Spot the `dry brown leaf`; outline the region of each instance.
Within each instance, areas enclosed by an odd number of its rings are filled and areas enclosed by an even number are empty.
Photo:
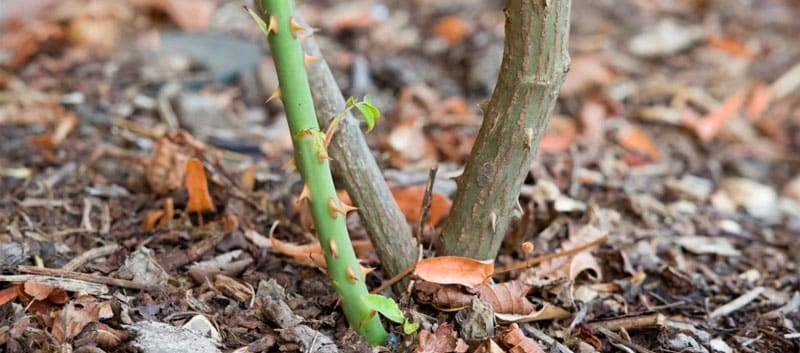
[[[149,231],[155,229],[156,225],[157,225],[164,215],[164,210],[148,210],[145,215],[139,227],[144,231]]]
[[[567,318],[572,314],[561,307],[545,302],[537,309],[535,309],[528,313],[523,314],[505,313],[495,313],[496,320],[501,323],[521,323],[546,320]]]
[[[721,103],[719,107],[700,118],[690,114],[684,114],[681,116],[683,125],[692,130],[702,142],[709,142],[719,133],[727,122],[736,116],[743,105],[745,96],[744,92],[739,92],[728,97]]]
[[[282,241],[273,237],[270,237],[271,246],[274,251],[292,258],[299,264],[306,266],[318,268],[324,270],[327,268],[323,252],[319,242],[315,242],[303,245],[299,245]],[[362,258],[367,256],[372,247],[371,243],[367,240],[353,240],[352,244],[357,256]],[[370,268],[362,267],[362,273],[368,273],[373,270]]]
[[[473,293],[464,290],[464,288],[456,285],[443,285],[422,281],[415,286],[417,300],[421,303],[430,304],[442,311],[454,311],[469,307],[475,295],[492,306],[496,318],[501,322],[528,322],[569,317],[570,312],[549,303],[544,303],[538,306],[529,301],[526,296],[531,287],[519,281],[512,281],[491,285],[483,284],[474,289]]]
[[[225,216],[224,221],[224,226],[223,228],[224,234],[229,234],[238,229],[239,227],[239,218],[235,215],[230,214]]]
[[[661,157],[661,153],[652,138],[643,130],[637,126],[633,125],[626,125],[618,130],[616,137],[621,146],[639,155],[646,156],[651,161],[658,161]]]
[[[54,291],[55,287],[46,284],[35,282],[29,282],[24,282],[24,290],[26,294],[34,298],[39,301],[42,301],[48,298],[53,291]]]
[[[712,35],[707,39],[707,43],[712,47],[719,49],[731,55],[741,57],[746,59],[750,59],[754,57],[755,53],[751,50],[743,43],[736,39],[728,37],[724,37],[716,35]]]
[[[410,222],[417,223],[421,216],[421,209],[426,190],[424,186],[409,186],[407,187],[397,188],[392,190],[392,194],[406,218]],[[429,212],[429,217],[425,225],[431,227],[436,226],[449,212],[452,204],[451,200],[446,196],[433,190],[431,197],[431,206]]]
[[[544,350],[531,338],[527,337],[517,324],[511,324],[507,332],[503,336],[503,343],[510,347],[509,352],[512,353],[544,353]]]
[[[608,112],[605,105],[597,99],[586,99],[583,104],[579,113],[579,116],[582,127],[581,131],[583,138],[588,141],[589,146],[599,149],[605,139],[605,121],[608,115]]]
[[[16,299],[18,295],[19,291],[19,284],[15,285],[13,285],[10,287],[0,290],[0,305],[3,305]]]
[[[577,57],[572,60],[570,70],[566,76],[565,80],[560,89],[560,93],[562,97],[567,97],[576,95],[593,87],[609,85],[617,77],[614,73],[607,65],[599,55],[591,55],[589,56]]]
[[[415,352],[422,353],[452,353],[450,352],[462,353],[467,351],[469,347],[462,339],[457,337],[457,332],[453,326],[447,323],[443,323],[437,327],[436,331],[432,332],[428,330],[421,330],[417,336],[418,342]]]
[[[590,271],[594,272],[595,280],[599,280],[602,273],[599,265],[596,260],[591,254],[590,249],[572,256],[564,257],[559,257],[542,263],[537,267],[532,269],[527,273],[535,279],[566,279],[572,281],[581,273],[585,271]],[[569,239],[562,244],[561,251],[565,251],[579,247],[597,240],[605,236],[606,232],[598,229],[592,226],[587,225],[571,235]]]
[[[543,153],[559,153],[567,151],[577,138],[577,128],[573,119],[563,116],[555,115],[551,117],[545,132],[539,144],[539,151]]]
[[[113,313],[110,302],[97,302],[96,299],[90,296],[85,296],[69,302],[62,310],[55,311],[51,314],[52,322],[51,333],[56,342],[63,343],[68,342],[82,331],[88,324],[112,317]]]
[[[760,120],[772,101],[772,92],[767,84],[759,83],[754,86],[751,90],[749,100],[745,111],[746,115],[751,121],[755,122]]]
[[[159,223],[159,227],[167,227],[174,217],[174,203],[173,198],[169,197],[164,200],[163,207],[164,214]]]
[[[255,175],[256,169],[256,165],[252,164],[244,171],[241,177],[240,182],[242,188],[248,191],[253,191],[255,187],[256,182]]]
[[[186,168],[185,167],[189,151],[184,147],[172,142],[168,137],[161,137],[157,142],[153,150],[153,155],[146,164],[145,173],[146,178],[152,190],[158,194],[165,194],[180,188],[183,185]]]
[[[473,31],[472,27],[469,22],[457,15],[448,15],[438,20],[437,20],[432,29],[433,33],[438,37],[443,39],[451,45],[454,45],[461,41]]]
[[[427,163],[432,164],[436,159],[435,150],[425,134],[423,128],[423,124],[420,119],[414,118],[408,118],[395,125],[391,132],[386,136],[385,145],[389,148],[390,156],[389,161],[393,167],[405,167],[409,164]]]
[[[440,256],[421,260],[417,263],[414,272],[415,275],[426,281],[441,284],[458,284],[473,288],[485,282],[494,273],[494,260],[489,260],[481,261],[465,257],[451,256]]]
[[[67,32],[67,36],[71,43],[77,46],[101,49],[111,49],[117,44],[120,34],[120,24],[117,18],[106,17],[80,16],[70,20]]]
[[[186,211],[190,213],[193,212],[197,213],[212,212],[216,210],[208,190],[208,185],[204,167],[201,161],[192,157],[186,164],[186,171],[185,184],[188,194],[188,201]]]
[[[208,29],[212,15],[216,9],[216,1],[212,0],[132,0],[133,6],[143,7],[160,11],[166,14],[180,27],[186,31],[203,31]]]

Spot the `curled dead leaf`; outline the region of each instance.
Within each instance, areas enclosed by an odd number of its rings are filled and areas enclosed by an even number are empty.
[[[457,332],[453,326],[447,323],[445,323],[438,326],[435,331],[421,330],[417,336],[418,342],[416,352],[423,353],[452,353],[450,352],[460,353],[467,352],[469,348],[466,342],[459,338]]]
[[[527,275],[536,279],[566,279],[572,281],[580,274],[586,271],[591,271],[594,280],[599,280],[602,273],[601,269],[595,258],[590,253],[591,247],[585,251],[579,253],[573,256],[560,257],[541,263],[539,266],[528,271]],[[585,226],[571,235],[569,239],[562,244],[561,251],[566,251],[578,248],[598,240],[606,236],[606,232],[591,226]]]
[[[512,324],[503,336],[503,343],[510,347],[509,352],[516,353],[544,353],[545,351],[531,338],[527,337],[517,324]]]
[[[488,260],[481,261],[465,257],[451,256],[440,256],[421,260],[417,263],[415,269],[414,274],[426,281],[442,284],[458,284],[473,288],[485,282],[494,273],[494,260]]]
[[[319,242],[315,242],[303,245],[299,245],[282,241],[273,237],[269,238],[273,251],[288,256],[295,260],[298,264],[311,267],[315,267],[324,271],[327,269],[323,251]],[[367,240],[355,240],[351,242],[358,258],[363,258],[368,256],[369,252],[372,248],[372,244]],[[374,269],[361,266],[362,275],[370,272]]]
[[[56,342],[64,343],[69,341],[81,332],[90,323],[113,317],[113,312],[110,302],[97,302],[95,298],[90,296],[85,296],[69,302],[62,310],[55,311],[51,314],[52,322],[51,333]]]
[[[158,194],[166,194],[181,187],[183,183],[186,170],[185,166],[188,159],[188,149],[172,142],[168,137],[163,137],[158,140],[153,149],[153,155],[146,163],[145,174],[146,180],[153,191]]]
[[[203,213],[206,212],[214,212],[215,208],[208,189],[207,179],[202,161],[191,157],[186,164],[186,171],[185,184],[188,194],[188,201],[186,209],[187,212]]]

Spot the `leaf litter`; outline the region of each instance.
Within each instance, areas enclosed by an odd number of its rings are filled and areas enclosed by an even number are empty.
[[[719,3],[684,1],[646,3],[626,0],[612,3],[573,1],[572,66],[520,198],[520,206],[505,248],[492,263],[438,257],[428,251],[417,266],[409,297],[393,292],[406,316],[421,325],[417,334],[400,337],[399,347],[419,352],[660,351],[797,351],[798,343],[797,233],[800,228],[800,169],[795,155],[800,127],[797,5],[786,1]],[[135,46],[159,40],[165,28],[192,31],[191,38],[213,41],[219,31],[256,39],[238,4],[227,1],[146,1],[34,0],[26,18],[0,14],[0,229],[0,350],[15,352],[50,349],[128,351],[146,341],[152,332],[169,332],[166,343],[201,343],[210,351],[365,351],[343,324],[334,293],[326,281],[321,250],[292,201],[302,187],[297,176],[280,168],[291,156],[279,105],[262,105],[276,83],[273,76],[234,73],[238,80],[209,82],[190,78],[218,77],[202,55],[187,51],[167,56],[142,55]],[[502,5],[489,2],[352,3],[332,4],[312,1],[297,5],[309,24],[323,30],[327,58],[345,90],[364,90],[387,115],[367,137],[394,189],[409,224],[418,225],[427,168],[439,162],[441,174],[422,241],[426,248],[449,211],[456,177],[479,130],[481,103],[490,95],[502,53]],[[185,105],[188,94],[216,108],[213,134],[201,129]],[[355,215],[347,217],[360,257],[369,266],[379,265]],[[21,265],[37,265],[78,278],[28,274]],[[379,267],[366,277],[372,288],[387,280]],[[168,80],[180,80],[176,97],[165,88]],[[221,342],[183,327],[220,334]],[[491,307],[491,316],[475,305],[476,298]],[[94,252],[113,244],[115,251]]]

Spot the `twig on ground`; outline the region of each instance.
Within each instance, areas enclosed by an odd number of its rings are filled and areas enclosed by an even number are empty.
[[[62,270],[63,269],[42,268],[31,266],[21,265],[16,268],[21,272],[46,276],[60,277],[94,283],[126,288],[148,291],[159,291],[158,287],[143,283],[120,279],[78,272]]]
[[[659,328],[665,326],[666,322],[666,318],[663,314],[657,313],[625,317],[588,323],[589,328],[595,330],[602,327],[614,331],[622,329],[630,330]]]
[[[381,292],[390,286],[400,281],[405,277],[411,274],[415,270],[416,264],[415,263],[402,270],[397,274],[390,278],[386,280],[378,287],[372,290],[371,293],[376,294]]]
[[[49,285],[73,292],[81,292],[93,295],[103,295],[108,293],[109,289],[106,285],[84,280],[65,278],[61,278],[53,276],[27,275],[0,275],[0,281],[5,282],[17,283],[30,282],[40,283]]]
[[[438,169],[438,165],[433,167],[429,170],[428,177],[426,184],[426,188],[423,200],[420,216],[417,227],[417,236],[418,242],[421,242],[422,237],[424,230],[424,225],[426,221],[429,216],[429,211],[430,211],[433,187]]]
[[[540,263],[561,257],[571,256],[587,250],[604,243],[608,240],[608,235],[605,235],[591,242],[576,248],[539,256],[502,268],[496,269],[493,275],[496,275],[522,269],[528,268],[536,265]]]
[[[767,289],[764,287],[756,287],[745,293],[728,303],[724,305],[719,307],[709,314],[709,318],[716,318],[728,315],[729,314],[740,309],[748,304],[754,300],[762,293]]]
[[[61,268],[62,270],[67,271],[74,271],[79,268],[87,262],[93,259],[104,256],[109,255],[115,252],[120,249],[120,246],[116,244],[112,244],[98,248],[94,248],[85,252],[80,255],[75,257]]]

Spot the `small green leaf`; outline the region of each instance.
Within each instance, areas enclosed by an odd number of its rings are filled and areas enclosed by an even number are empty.
[[[355,101],[354,97],[350,96],[346,101],[346,108],[347,108],[351,107],[355,105]]]
[[[389,320],[398,323],[404,323],[406,320],[401,310],[396,302],[392,299],[381,295],[373,294],[367,294],[363,297],[369,308],[378,312]]]
[[[262,18],[256,14],[253,10],[248,7],[246,7],[246,9],[251,17],[257,24],[261,30],[265,35],[268,35],[268,23],[264,22]]]
[[[356,103],[355,107],[361,112],[367,125],[367,132],[371,131],[374,126],[376,119],[380,117],[381,114],[377,107],[371,104],[369,96],[365,96],[365,101]]]
[[[410,320],[405,320],[403,323],[403,332],[407,335],[411,334],[417,331],[419,327],[419,323],[408,321]]]

